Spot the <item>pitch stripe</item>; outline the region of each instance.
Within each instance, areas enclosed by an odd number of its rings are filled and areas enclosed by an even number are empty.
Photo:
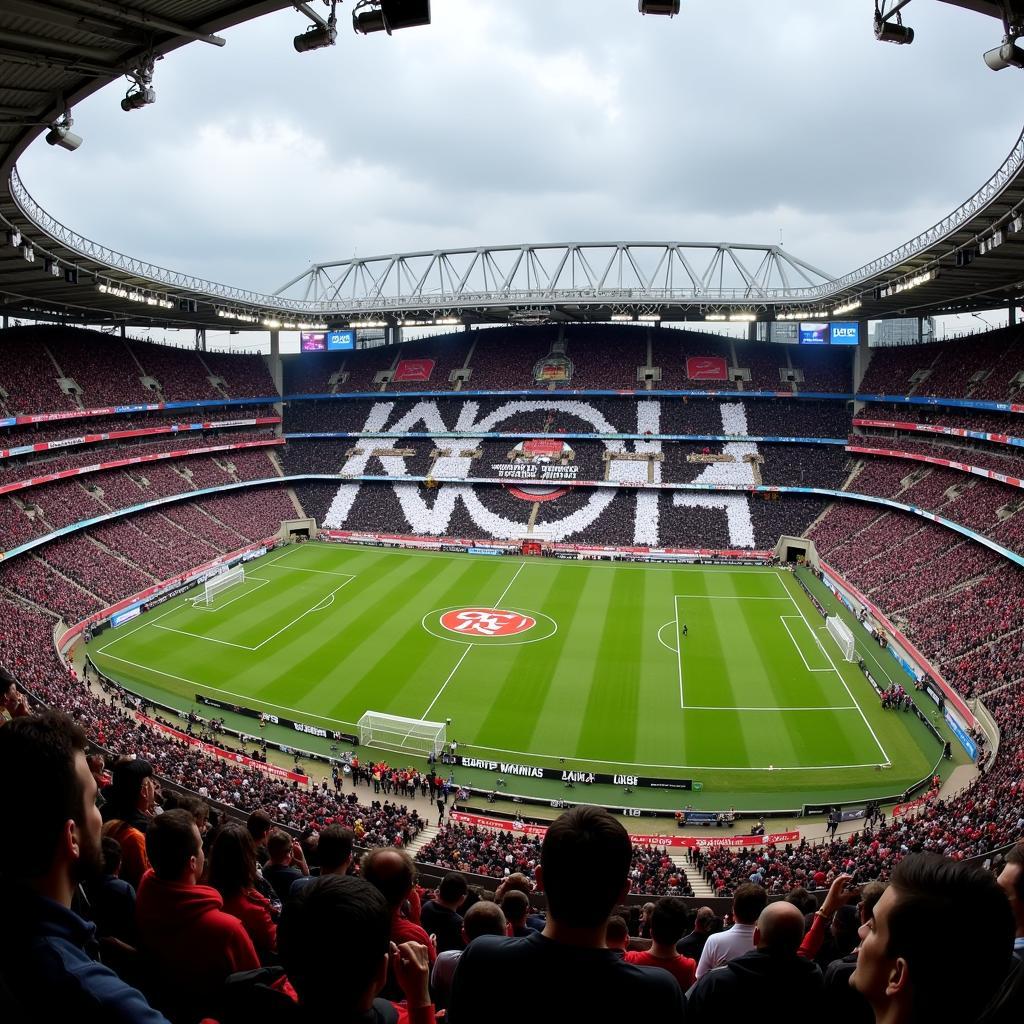
[[[816,633],[797,602],[780,574],[776,574],[779,582],[814,636],[833,669],[840,680],[849,697],[856,705],[863,721],[880,751],[884,760],[883,764],[891,764],[891,761],[859,703],[854,696],[841,672],[839,671],[827,650],[817,637]]]

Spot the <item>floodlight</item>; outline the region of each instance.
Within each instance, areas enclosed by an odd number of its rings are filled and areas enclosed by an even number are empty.
[[[429,0],[362,0],[354,7],[352,17],[354,31],[361,34],[367,34],[383,31],[390,35],[396,30],[430,24],[431,17]]]
[[[60,122],[53,124],[45,136],[45,141],[52,146],[59,146],[69,151],[74,151],[82,144],[83,138],[70,131],[70,119],[66,119],[66,123]]]
[[[8,245],[14,248],[19,248],[22,243],[22,235],[20,229],[13,227],[6,232],[6,238]]]
[[[293,44],[296,52],[303,53],[335,45],[337,33],[336,25],[333,21],[323,25],[313,24],[310,28],[294,37]]]
[[[996,71],[1005,69],[1009,67],[1024,68],[1024,48],[1017,45],[1015,37],[1005,36],[1001,45],[983,54],[983,59],[989,68]]]
[[[897,13],[897,21],[884,20],[876,9],[874,24],[874,32],[876,40],[901,45],[911,44],[914,39],[914,29],[903,25]]]
[[[679,13],[680,9],[680,0],[646,0],[638,0],[638,9],[641,14],[661,15],[671,17]]]
[[[131,89],[121,101],[121,109],[127,112],[155,103],[156,99],[155,89],[149,85],[141,85],[133,91]]]

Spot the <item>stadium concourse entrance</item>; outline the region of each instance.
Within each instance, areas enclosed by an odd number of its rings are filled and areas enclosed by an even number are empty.
[[[316,538],[317,534],[316,520],[309,518],[282,520],[279,535],[281,540],[287,542],[295,542],[306,541]]]
[[[775,548],[775,554],[780,562],[810,565],[817,570],[819,566],[819,558],[813,541],[803,538],[787,536],[781,536]]]

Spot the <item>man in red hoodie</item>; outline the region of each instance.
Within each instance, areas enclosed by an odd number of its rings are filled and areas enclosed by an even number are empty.
[[[159,987],[163,989],[161,1001],[173,1017],[176,1010],[196,1017],[211,1008],[225,979],[232,973],[256,969],[261,965],[252,942],[240,920],[222,911],[223,897],[212,887],[197,884],[205,864],[200,834],[191,814],[183,810],[171,810],[154,818],[146,832],[146,850],[152,869],[143,877],[137,896],[136,915],[141,947],[152,963]]]

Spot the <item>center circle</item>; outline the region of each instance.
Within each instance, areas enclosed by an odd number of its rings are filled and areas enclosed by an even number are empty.
[[[437,638],[465,644],[488,645],[515,645],[537,642],[548,638],[557,632],[557,624],[548,616],[533,610],[509,607],[497,608],[487,606],[465,605],[436,609],[424,615],[421,624],[426,631]]]

